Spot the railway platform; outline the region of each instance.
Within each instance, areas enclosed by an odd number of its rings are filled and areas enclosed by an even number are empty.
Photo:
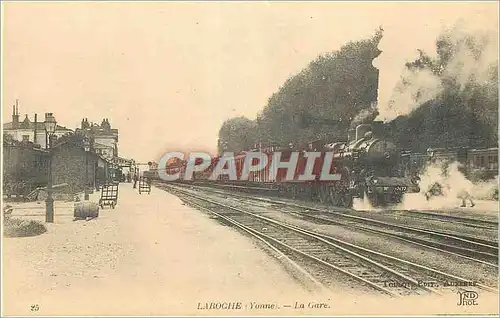
[[[322,300],[313,296],[286,272],[274,257],[262,250],[250,239],[230,228],[221,225],[204,213],[184,205],[177,197],[153,187],[150,195],[141,195],[128,182],[119,185],[118,203],[115,209],[107,208],[101,209],[98,219],[73,221],[73,203],[55,202],[55,223],[47,224],[48,232],[38,236],[21,238],[5,238],[3,246],[4,274],[4,293],[3,306],[5,315],[190,315],[216,315],[222,312],[203,309],[207,303],[215,302],[262,301],[273,301],[299,299]],[[14,204],[13,218],[44,220],[45,204],[39,203]],[[224,311],[225,314],[251,314],[243,311]],[[99,201],[99,192],[90,196],[91,201]]]
[[[443,312],[443,299],[423,295],[422,301],[427,304],[417,311],[412,298],[396,300],[362,292],[353,287],[351,279],[330,274],[334,290],[327,292],[310,292],[305,282],[292,278],[299,276],[291,267],[283,266],[284,260],[266,252],[260,244],[207,215],[184,204],[175,196],[153,186],[150,195],[142,195],[128,183],[121,183],[119,187],[118,203],[114,209],[109,208],[101,209],[98,218],[74,221],[73,216],[73,203],[56,201],[55,206],[55,223],[47,225],[48,231],[40,236],[21,238],[3,238],[3,314],[20,316],[85,315],[179,315],[240,316],[343,315],[354,312],[358,314],[429,314]],[[43,202],[13,204],[12,217],[44,221],[45,206]],[[481,307],[474,313],[486,313],[497,307],[497,296],[481,295]],[[98,202],[100,193],[92,193],[90,201]],[[445,302],[456,307],[455,297]]]

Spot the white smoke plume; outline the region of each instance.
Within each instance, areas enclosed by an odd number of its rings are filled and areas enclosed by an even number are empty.
[[[491,92],[497,92],[498,46],[498,30],[484,29],[473,27],[463,20],[459,20],[451,27],[442,26],[441,31],[433,36],[432,46],[428,37],[422,43],[412,43],[413,38],[407,34],[402,39],[402,35],[390,30],[384,30],[384,35],[379,44],[379,50],[383,52],[373,61],[373,65],[379,69],[379,81],[378,102],[379,120],[389,121],[401,115],[406,115],[426,102],[435,98],[443,91],[443,81],[452,80],[462,89],[471,83],[491,87]],[[430,57],[432,61],[437,62],[436,42],[438,40],[444,40],[450,52],[448,63],[441,68],[433,69],[427,68],[409,70],[404,64],[418,59],[420,49]],[[428,32],[427,28],[423,27],[414,32]]]
[[[437,162],[428,165],[420,176],[421,180],[420,185],[421,190],[419,194],[410,194],[405,196],[402,203],[395,208],[400,209],[432,209],[455,208],[462,204],[462,198],[467,198],[469,195],[473,200],[493,200],[495,189],[498,189],[498,178],[487,181],[474,183],[466,178],[459,170],[460,164],[457,162],[448,163],[444,162]],[[443,195],[439,196],[431,196],[429,200],[426,199],[424,194],[431,189],[435,183],[439,183],[442,188]],[[471,203],[467,200],[468,205]]]
[[[373,207],[368,198],[366,192],[363,198],[354,198],[353,201],[353,209],[357,211],[373,211],[380,210]]]
[[[370,107],[362,110],[353,118],[350,124],[351,128],[355,128],[357,125],[371,122],[378,116],[378,112],[376,108],[374,108]]]
[[[382,104],[379,111],[381,119],[386,120],[391,120],[399,116],[408,114],[413,110],[428,101],[435,98],[442,90],[442,85],[440,79],[431,72],[433,71],[426,69],[419,69],[413,70],[405,69],[402,75],[402,79],[397,85],[394,90],[391,98],[387,104]]]
[[[497,75],[498,63],[498,32],[490,30],[478,30],[472,31],[468,29],[465,21],[461,20],[451,29],[446,30],[441,34],[440,38],[454,44],[453,57],[444,70],[442,76],[450,79],[454,79],[463,89],[468,83],[486,84],[490,84],[495,81]]]

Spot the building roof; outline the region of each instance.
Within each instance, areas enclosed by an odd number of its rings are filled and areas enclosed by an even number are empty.
[[[12,122],[4,123],[3,125],[3,129],[6,130],[28,129],[34,130],[35,128],[35,123],[30,121],[28,118],[23,119],[25,120],[19,122],[19,124],[18,128],[13,128],[13,124]],[[45,126],[44,122],[37,122],[36,128],[40,131],[44,131],[45,130]],[[57,124],[56,131],[72,131],[72,130],[66,127]]]
[[[57,138],[52,146],[54,149],[59,147],[63,145],[71,145],[79,148],[84,149],[83,142],[83,136],[78,135],[73,133],[74,134],[69,134],[62,136],[59,138]],[[90,153],[95,154],[96,154],[91,147],[90,152]]]
[[[134,161],[131,159],[127,159],[119,157],[115,157],[110,161],[113,163],[119,166],[129,166],[133,165]]]
[[[113,148],[113,146],[105,145],[100,143],[94,142],[93,146],[95,147],[93,148],[99,148],[97,149],[106,148]]]
[[[98,158],[109,164],[113,163],[112,162],[103,156],[99,154],[95,153],[91,153],[94,155]]]

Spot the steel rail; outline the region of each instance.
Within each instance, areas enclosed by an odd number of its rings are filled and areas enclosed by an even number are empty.
[[[468,280],[460,277],[442,272],[420,265],[394,257],[367,249],[321,234],[291,226],[275,220],[230,206],[201,197],[187,191],[174,187],[175,192],[179,192],[190,197],[227,209],[238,212],[242,214],[249,215],[256,219],[264,220],[269,223],[312,237],[325,243],[330,243],[331,246],[346,253],[355,253],[353,255],[359,259],[361,259],[383,270],[388,270],[393,274],[414,284],[418,284],[419,282],[399,272],[393,270],[385,266],[351,250],[354,249],[388,260],[411,267],[419,271],[430,273],[434,276],[439,276],[465,283],[469,282]],[[475,284],[476,287],[493,292],[497,292],[497,290],[488,286],[480,284]],[[429,291],[438,293],[438,292],[430,288]],[[344,246],[348,246],[349,248],[341,247]],[[332,246],[332,242],[336,243]]]
[[[262,238],[279,246],[309,259],[317,263],[344,274],[392,297],[399,297],[400,295],[384,287],[365,278],[319,258],[304,251],[291,246],[269,235],[256,230],[247,225],[242,224],[241,222],[227,216],[222,213],[205,208],[213,214],[228,222],[246,230]],[[415,285],[416,287],[419,282],[386,266],[369,259],[363,256],[337,246],[334,246],[351,256],[356,257],[372,264],[380,269],[390,273],[404,281]],[[183,192],[182,194],[217,206],[233,210],[236,208],[217,203],[207,199],[198,197],[188,193]],[[322,238],[316,238],[320,241],[330,246],[335,245]],[[422,290],[439,294],[438,292],[426,287],[421,287]],[[247,212],[239,210],[238,212],[247,213]],[[401,283],[397,286],[406,286]],[[368,270],[366,267],[364,271]],[[312,235],[307,236],[314,237]]]
[[[459,244],[466,244],[469,248],[437,242],[419,239],[369,228],[354,224],[347,224],[336,220],[319,217],[304,213],[294,212],[299,215],[317,219],[345,226],[357,227],[359,229],[386,235],[405,241],[430,248],[440,250],[444,252],[468,258],[491,266],[498,267],[498,265],[488,261],[491,260],[498,260],[498,247],[494,245],[496,242],[482,240],[467,236],[461,236],[444,232],[439,232],[414,228],[406,226],[398,225],[363,217],[348,215],[342,213],[311,207],[303,206],[299,204],[288,202],[278,201],[266,198],[261,198],[230,193],[232,195],[241,198],[286,206],[335,215],[345,219],[348,218],[365,223],[372,223],[379,226],[392,228],[404,232],[412,232],[420,235],[429,236],[448,242],[451,240]],[[227,194],[227,192],[219,191],[209,187],[199,187],[220,194]],[[483,259],[474,258],[475,255],[480,255]]]

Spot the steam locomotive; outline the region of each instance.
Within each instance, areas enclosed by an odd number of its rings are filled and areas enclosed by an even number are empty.
[[[384,138],[384,127],[382,121],[375,121],[370,124],[362,124],[348,131],[348,142],[339,142],[326,145],[326,151],[332,151],[338,165],[344,169],[346,177],[350,184],[345,194],[349,208],[352,204],[352,198],[367,198],[373,206],[381,206],[400,202],[405,193],[419,193],[418,178],[415,176],[407,175],[400,169],[401,153],[394,143]]]
[[[250,172],[247,178],[241,178],[248,152],[242,152],[233,157],[238,180],[229,180],[228,175],[222,175],[217,178],[216,183],[244,188],[264,189],[276,191],[282,196],[298,197],[341,207],[352,207],[354,198],[367,198],[373,206],[381,206],[400,202],[404,194],[408,192],[419,192],[418,180],[403,176],[404,172],[399,170],[401,153],[393,143],[383,137],[383,123],[377,121],[370,124],[362,124],[348,131],[348,142],[337,142],[324,145],[315,146],[311,143],[304,149],[290,147],[286,149],[268,148],[261,152],[267,156],[267,164],[265,168],[259,171]],[[287,178],[287,170],[282,168],[276,169],[274,155],[278,152],[282,153],[279,161],[284,162],[291,160],[292,152],[299,152],[297,164],[292,178]],[[208,182],[221,157],[213,157],[209,167],[202,172],[194,172],[194,183],[204,183]],[[321,154],[315,160],[312,172],[314,180],[304,181],[299,177],[305,173],[307,162],[306,152],[316,151]],[[186,161],[180,161],[166,166],[166,174],[180,173],[182,183],[186,165]],[[333,160],[329,168],[329,174],[337,176],[328,181],[321,180],[320,176],[323,172],[325,159],[333,155]],[[148,172],[149,178],[158,178],[157,170]],[[276,177],[271,176],[273,169],[277,170]]]

